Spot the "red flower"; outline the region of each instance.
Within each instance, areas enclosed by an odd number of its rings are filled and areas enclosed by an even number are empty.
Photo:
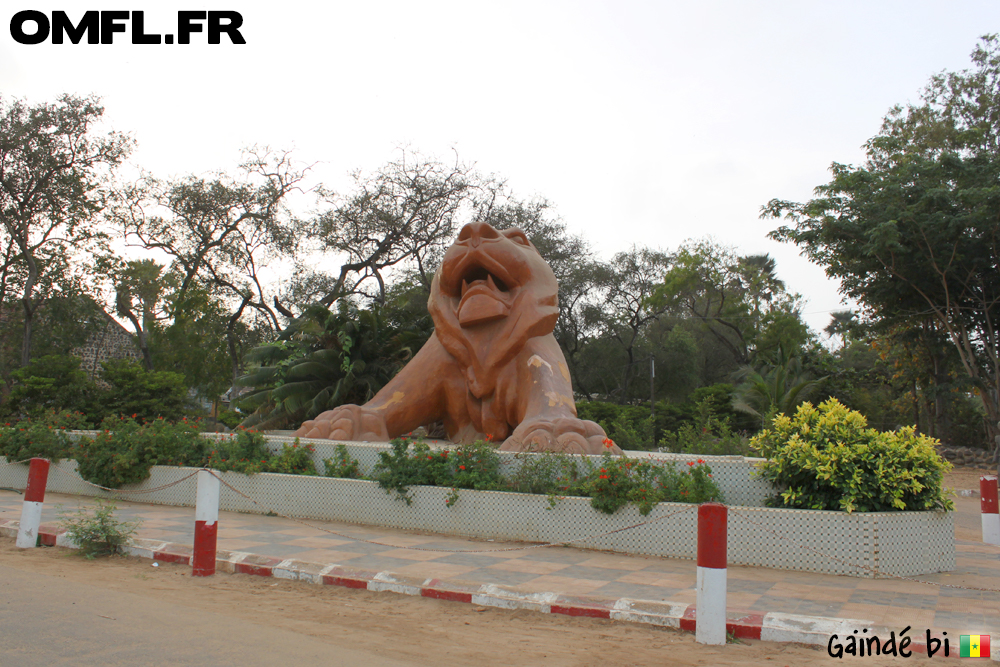
[[[690,461],[686,463],[688,466],[692,466],[696,464],[695,463]]]
[[[460,465],[459,468],[459,469],[464,470],[466,469],[464,465]]]
[[[615,443],[609,438],[605,437],[603,441],[604,446],[609,449],[614,446]]]
[[[486,440],[487,442],[491,442],[493,439],[493,435],[491,434],[487,434],[486,436]]]
[[[698,459],[697,462],[699,464],[703,464],[706,462],[702,459]]]

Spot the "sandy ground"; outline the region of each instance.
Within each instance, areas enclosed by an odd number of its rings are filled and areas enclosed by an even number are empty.
[[[208,614],[222,625],[261,623],[283,631],[268,638],[269,648],[280,653],[283,641],[292,655],[300,642],[329,646],[330,658],[360,648],[371,653],[340,664],[380,664],[384,661],[432,665],[785,665],[844,664],[827,656],[824,648],[753,641],[711,648],[695,643],[693,634],[629,623],[541,614],[524,610],[513,611],[393,594],[307,584],[246,575],[216,575],[210,578],[192,578],[187,566],[164,564],[154,568],[146,559],[116,557],[87,561],[73,551],[60,548],[16,549],[11,539],[0,540],[0,573],[5,568],[66,587],[81,586],[97,599],[112,593],[127,595],[145,614],[131,619],[132,642],[142,642],[144,632],[158,627],[157,610],[175,620],[179,609],[193,617]],[[220,655],[234,649],[226,644],[245,640],[229,635],[215,638]],[[865,665],[887,665],[902,662],[902,658],[864,658]],[[94,609],[95,618],[114,623],[115,611]],[[47,617],[49,632],[58,632],[60,618]],[[180,664],[161,654],[157,664]],[[940,660],[935,655],[935,664],[951,664],[952,660]],[[312,664],[333,664],[326,658]],[[915,653],[912,659],[927,660]]]

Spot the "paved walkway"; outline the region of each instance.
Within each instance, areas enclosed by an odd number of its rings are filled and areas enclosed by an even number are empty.
[[[435,578],[468,585],[497,584],[525,592],[554,592],[569,595],[692,603],[696,602],[694,561],[618,554],[563,547],[487,553],[449,553],[443,550],[480,550],[525,545],[480,541],[332,522],[307,521],[312,527],[277,517],[221,512],[218,539],[219,549],[375,571],[387,571],[407,577]],[[1000,593],[965,590],[891,579],[868,579],[759,568],[731,566],[728,572],[728,608],[762,613],[779,612],[811,616],[861,619],[891,627],[911,625],[917,634],[928,628],[958,634],[1000,634]],[[918,578],[929,582],[1000,589],[1000,548],[979,543],[979,498],[956,498],[957,570]],[[138,537],[191,545],[193,541],[194,508],[179,508],[120,501],[118,515],[125,519],[140,518],[143,522]],[[60,512],[91,505],[93,499],[47,493],[42,523],[57,525]],[[20,517],[21,496],[16,492],[0,491],[0,522]],[[320,528],[383,544],[378,545],[329,534]],[[443,551],[410,550],[410,546]]]

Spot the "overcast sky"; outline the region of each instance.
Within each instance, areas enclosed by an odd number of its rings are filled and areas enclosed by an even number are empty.
[[[760,207],[771,198],[805,200],[815,186],[828,181],[830,162],[860,163],[863,143],[878,131],[881,118],[892,105],[914,100],[932,73],[966,68],[979,35],[1000,30],[1000,5],[995,1],[880,1],[520,2],[229,2],[63,2],[53,4],[77,21],[87,9],[145,11],[146,33],[175,33],[178,10],[221,9],[241,12],[246,45],[209,45],[204,34],[194,34],[190,45],[132,45],[128,33],[115,35],[114,45],[17,44],[6,27],[15,12],[32,5],[6,3],[0,47],[0,94],[41,102],[64,92],[102,95],[110,127],[131,133],[139,143],[132,162],[157,175],[168,176],[235,168],[240,148],[253,144],[292,149],[299,160],[316,164],[311,179],[344,188],[349,170],[378,168],[405,146],[433,156],[450,157],[452,149],[481,171],[505,176],[516,195],[548,197],[571,229],[586,236],[605,258],[636,243],[673,249],[687,239],[711,236],[746,253],[771,252],[789,289],[806,295],[805,318],[818,331],[829,322],[828,312],[842,307],[836,285],[792,248],[765,239],[776,222],[758,219]]]

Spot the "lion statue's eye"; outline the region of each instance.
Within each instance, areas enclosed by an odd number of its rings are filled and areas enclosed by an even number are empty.
[[[519,230],[508,230],[504,233],[508,238],[519,245],[527,246],[531,245],[527,237],[524,233]]]

